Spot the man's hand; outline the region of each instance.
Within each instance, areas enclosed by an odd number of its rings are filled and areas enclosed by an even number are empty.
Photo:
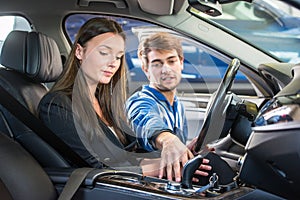
[[[194,148],[196,144],[198,138],[196,137],[194,138],[193,138],[191,142],[187,145],[187,148],[194,154],[196,154],[196,152],[194,152]]]
[[[173,176],[174,177],[176,182],[180,182],[181,180],[181,170],[185,163],[190,159],[194,157],[190,150],[181,142],[177,136],[169,132],[162,132],[156,139],[156,144],[158,148],[162,150],[161,153],[161,159],[159,173],[159,178],[162,178],[164,174],[164,171],[166,171],[166,175],[168,180],[173,180]]]

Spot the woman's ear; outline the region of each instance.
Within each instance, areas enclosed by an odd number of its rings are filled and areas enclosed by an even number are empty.
[[[75,55],[77,58],[77,59],[82,60],[83,56],[83,48],[80,44],[76,44]]]

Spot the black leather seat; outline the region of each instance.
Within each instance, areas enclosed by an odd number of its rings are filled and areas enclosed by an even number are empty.
[[[60,53],[56,42],[51,38],[39,32],[12,31],[7,37],[3,44],[0,60],[0,64],[5,67],[0,68],[0,85],[4,88],[22,104],[34,114],[37,115],[37,109],[39,102],[48,90],[45,84],[51,82],[55,81],[62,71],[62,62]],[[57,152],[34,133],[26,126],[9,112],[0,104],[0,131],[6,134],[17,141],[38,160],[43,167],[68,167],[69,165]]]
[[[4,134],[0,134],[0,156],[1,160],[0,169],[0,195],[1,199],[10,200],[10,199],[17,200],[29,199],[32,200],[51,200],[57,199],[58,194],[52,182],[47,174],[35,159],[18,144],[9,138]]]

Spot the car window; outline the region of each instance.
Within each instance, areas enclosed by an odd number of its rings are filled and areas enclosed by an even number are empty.
[[[228,4],[222,4],[222,15],[214,17],[200,13],[193,13],[202,18],[208,18],[217,23],[220,27],[224,27],[228,30],[234,32],[239,37],[259,48],[269,53],[283,62],[296,63],[300,62],[300,37],[299,39],[300,29],[299,25],[300,21],[300,11],[284,2],[276,0],[254,0],[251,4],[244,1],[235,2]]]
[[[151,34],[155,32],[163,31],[164,32],[169,32],[181,38],[184,52],[184,68],[182,72],[182,79],[181,83],[177,89],[181,93],[211,93],[216,90],[224,74],[231,59],[219,52],[191,39],[180,34],[153,24],[139,20],[121,17],[109,17],[115,20],[122,25],[122,27],[126,34],[126,63],[128,68],[129,92],[131,93],[140,88],[144,84],[148,83],[147,77],[146,77],[141,68],[141,64],[137,56],[137,52],[139,41]],[[74,41],[78,30],[85,21],[94,17],[104,17],[99,15],[87,14],[74,14],[67,17],[65,21],[65,29],[68,39],[72,42]],[[250,95],[255,93],[253,88],[246,77],[242,72],[238,72],[235,81],[235,85],[239,84],[239,89],[234,91],[238,94],[245,94]]]
[[[13,30],[21,30],[30,31],[32,30],[30,24],[24,17],[18,16],[0,16],[0,53],[1,55],[2,46],[4,41],[9,33]]]

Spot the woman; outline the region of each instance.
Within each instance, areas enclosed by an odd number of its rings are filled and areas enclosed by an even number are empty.
[[[39,107],[39,116],[49,128],[62,139],[93,167],[100,168],[104,165],[114,167],[121,167],[127,166],[129,171],[142,172],[139,166],[139,159],[127,153],[134,150],[135,144],[135,138],[132,131],[126,123],[126,119],[124,113],[124,108],[126,97],[126,72],[124,64],[125,36],[122,29],[119,24],[114,21],[103,18],[93,18],[85,23],[80,29],[78,33],[63,72],[60,77],[48,93],[41,101]]]

